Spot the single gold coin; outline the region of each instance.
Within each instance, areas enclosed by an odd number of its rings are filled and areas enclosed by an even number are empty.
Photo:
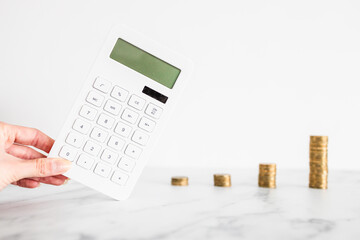
[[[328,168],[324,167],[311,167],[310,165],[310,173],[316,173],[327,174],[328,172]]]
[[[231,175],[229,174],[215,174],[213,175],[214,177],[214,186],[223,187],[231,187]]]
[[[325,184],[315,184],[309,183],[309,187],[311,188],[320,189],[327,189],[328,188],[327,183]]]
[[[321,151],[322,150],[326,150],[328,148],[328,144],[326,143],[314,143],[310,142],[309,147],[312,148],[317,149]]]
[[[259,165],[259,169],[276,169],[276,164],[274,163],[260,163]]]
[[[319,168],[324,168],[328,166],[327,161],[316,161],[314,162],[310,161],[309,164],[310,167]]]
[[[262,176],[267,178],[272,177],[276,177],[276,173],[267,172],[263,173],[265,172],[259,172],[259,176]]]
[[[268,173],[276,173],[276,168],[271,168],[273,169],[267,168],[259,168],[259,172]]]
[[[327,160],[328,154],[327,152],[318,152],[310,151],[309,154],[310,161],[313,160]]]
[[[315,144],[320,143],[325,144],[323,143],[328,143],[328,136],[310,136],[310,143],[314,143]]]
[[[264,179],[276,179],[276,175],[275,174],[271,175],[269,175],[259,174],[259,176],[258,174],[259,178]]]
[[[263,183],[259,183],[259,187],[266,188],[276,188],[276,184],[269,184]]]
[[[310,145],[310,151],[315,152],[327,152],[328,150],[327,146],[323,147],[315,146]]]
[[[259,181],[258,184],[259,187],[270,188],[276,188],[276,182],[274,181],[269,182],[267,181]]]
[[[188,177],[184,176],[174,176],[176,177],[172,177],[171,180],[171,185],[176,186],[188,186]]]

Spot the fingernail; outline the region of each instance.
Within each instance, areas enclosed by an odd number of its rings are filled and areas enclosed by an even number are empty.
[[[66,179],[63,184],[64,185],[68,183],[69,179]]]
[[[54,164],[55,169],[54,170],[58,173],[63,173],[67,171],[71,168],[72,163],[69,161],[65,159],[55,159]]]

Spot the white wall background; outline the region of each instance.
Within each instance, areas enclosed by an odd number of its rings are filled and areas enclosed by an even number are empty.
[[[316,1],[312,0],[294,1],[283,0],[267,1],[250,0],[244,1],[235,0],[231,1],[192,0],[176,1],[161,0],[145,1],[92,1],[86,0],[38,1],[0,0],[0,120],[11,123],[37,127],[55,138],[111,26],[117,23],[128,25],[192,59],[195,64],[194,76],[186,91],[149,164],[165,166],[207,166],[221,168],[237,166],[247,168],[257,168],[258,162],[276,162],[279,168],[308,168],[308,139],[311,134],[329,134],[329,166],[333,169],[360,169],[360,1]]]

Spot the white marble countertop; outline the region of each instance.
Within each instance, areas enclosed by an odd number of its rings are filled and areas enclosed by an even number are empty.
[[[115,201],[73,181],[62,187],[42,186],[35,190],[21,189],[12,185],[0,193],[0,239],[80,239],[84,240],[101,239],[277,239],[347,239],[358,239],[360,235],[360,172],[330,172],[328,190],[308,189],[308,171],[278,170],[278,189],[265,189],[257,187],[257,170],[231,170],[233,187],[229,188],[212,187],[212,170],[196,169],[159,169],[147,168],[129,200],[125,201]],[[190,184],[188,187],[173,187],[169,185],[171,175],[188,175]]]

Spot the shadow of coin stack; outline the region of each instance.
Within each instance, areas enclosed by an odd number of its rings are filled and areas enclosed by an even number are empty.
[[[309,187],[312,188],[323,189],[327,189],[327,185],[328,167],[327,163],[328,161],[328,136],[310,136],[310,151],[309,155],[310,161]]]
[[[272,163],[268,163],[270,164],[259,164],[259,172],[258,183],[259,187],[272,188],[276,188],[276,164]]]

